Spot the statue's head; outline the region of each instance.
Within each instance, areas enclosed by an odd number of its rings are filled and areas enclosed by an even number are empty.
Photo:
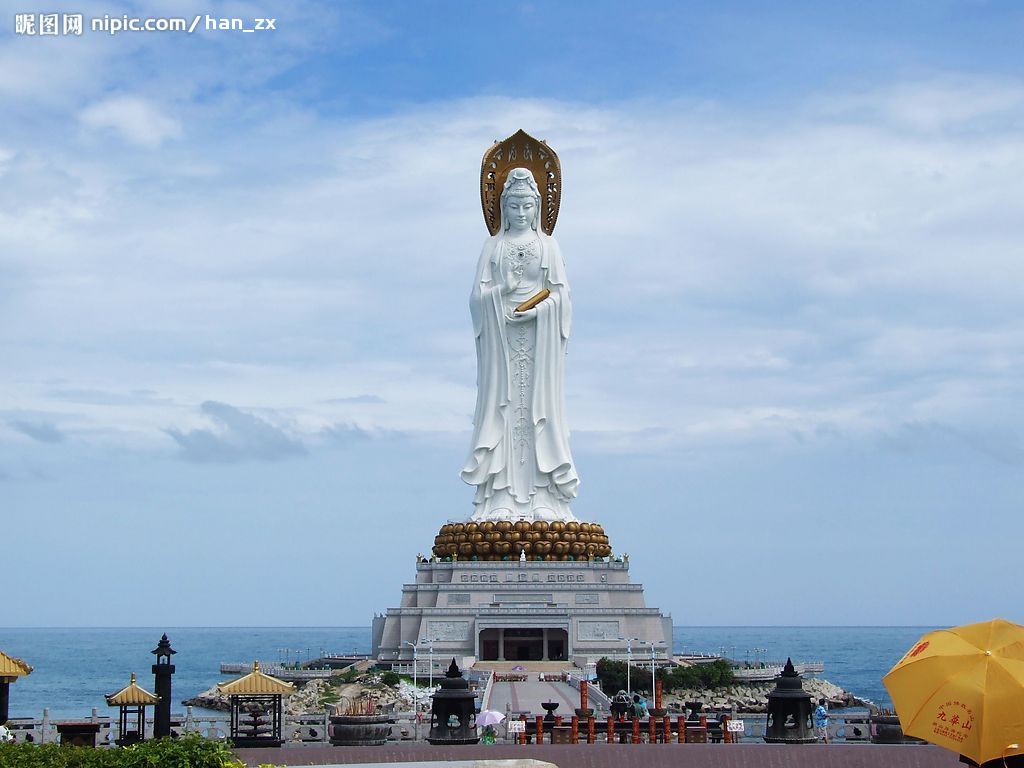
[[[536,231],[538,227],[541,195],[532,174],[527,168],[514,168],[508,173],[501,196],[502,227],[504,231],[532,229]]]

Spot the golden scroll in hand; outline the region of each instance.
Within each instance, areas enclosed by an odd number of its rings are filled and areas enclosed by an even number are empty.
[[[524,312],[535,307],[550,295],[550,290],[545,288],[526,301],[517,306],[514,311],[518,313]]]

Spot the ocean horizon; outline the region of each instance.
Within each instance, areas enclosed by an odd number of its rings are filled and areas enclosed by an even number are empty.
[[[32,674],[10,686],[10,717],[41,717],[45,707],[53,718],[88,716],[94,707],[103,715],[109,712],[103,696],[121,689],[134,671],[141,685],[152,690],[152,651],[165,631],[174,649],[173,711],[185,711],[181,702],[230,677],[219,672],[221,662],[282,661],[305,661],[325,653],[369,653],[371,640],[370,627],[36,627],[0,628],[0,650],[23,659],[35,668]],[[823,678],[862,698],[883,706],[892,705],[880,679],[930,626],[675,626],[673,653],[703,653],[724,655],[740,661],[823,661]],[[634,665],[643,666],[643,650],[634,652]]]

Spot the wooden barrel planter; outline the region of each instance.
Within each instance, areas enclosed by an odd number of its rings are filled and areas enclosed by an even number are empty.
[[[377,746],[384,745],[390,736],[391,728],[391,721],[389,715],[383,714],[371,715],[335,715],[330,717],[330,723],[328,732],[330,744],[337,746]]]

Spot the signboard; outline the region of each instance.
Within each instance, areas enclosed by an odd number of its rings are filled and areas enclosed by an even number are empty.
[[[745,731],[744,722],[743,720],[730,720],[727,724],[727,731],[731,733],[742,733]]]
[[[512,734],[525,733],[526,729],[526,722],[519,720],[509,720],[506,722],[507,728],[507,733]]]

